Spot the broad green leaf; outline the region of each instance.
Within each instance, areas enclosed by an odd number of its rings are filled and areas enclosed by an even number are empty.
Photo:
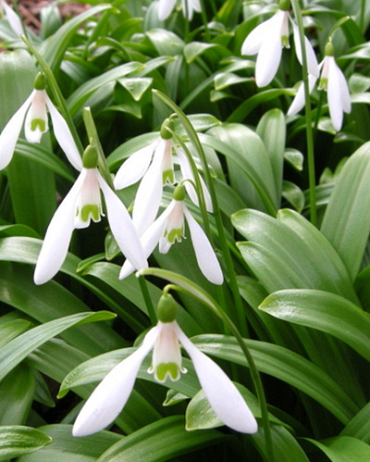
[[[156,462],[168,460],[173,460],[177,457],[189,453],[194,452],[198,449],[224,441],[226,437],[219,433],[212,430],[206,430],[202,432],[187,432],[184,427],[184,421],[182,416],[168,417],[142,428],[128,436],[123,438],[104,453],[96,462],[143,462]]]
[[[118,80],[119,83],[130,93],[132,97],[135,101],[139,101],[143,95],[148,89],[152,83],[153,79],[151,78],[123,78]]]
[[[2,426],[0,429],[0,461],[5,461],[37,450],[51,443],[51,438],[45,435],[41,432],[33,428],[22,426]]]
[[[184,46],[184,41],[178,36],[172,32],[164,29],[153,29],[145,33],[149,38],[153,44],[159,55],[166,56],[173,56],[182,54]]]
[[[221,72],[216,75],[214,80],[215,90],[218,91],[224,90],[230,86],[238,84],[244,83],[251,80],[249,77],[241,77],[236,74],[231,73]]]
[[[18,458],[18,462],[96,462],[97,458],[111,446],[121,439],[122,437],[116,433],[108,432],[104,431],[94,435],[82,438],[72,438],[72,425],[67,425],[60,424],[56,425],[49,425],[40,427],[37,432],[41,434],[46,439],[52,443],[47,446],[34,453]]]
[[[314,399],[345,424],[359,410],[351,399],[327,373],[303,357],[287,349],[277,345],[253,340],[245,340],[259,371],[268,374],[293,386]],[[247,367],[246,359],[239,346],[234,338],[221,335],[202,335],[192,338],[193,343],[204,353]]]
[[[298,171],[302,171],[303,169],[304,157],[302,153],[296,149],[290,148],[289,148],[285,150],[284,155],[284,159]]]
[[[342,431],[340,435],[353,437],[363,441],[368,444],[370,444],[370,403],[368,403],[360,410],[346,426]]]
[[[370,226],[370,202],[363,199],[370,196],[370,143],[366,143],[357,150],[349,159],[344,166],[339,177],[336,181],[321,227],[321,231],[331,243],[338,253],[345,265],[352,280],[354,280],[359,270],[368,238]]]
[[[216,44],[197,42],[192,42],[187,44],[186,44],[183,51],[187,63],[189,64],[193,62],[196,58],[202,54],[207,50],[210,48],[218,46]]]
[[[317,290],[282,290],[274,293],[268,296],[261,305],[260,309],[278,318],[294,323],[317,329],[332,335],[350,346],[366,359],[370,362],[370,352],[369,348],[370,336],[370,315],[362,310],[357,306],[340,296],[326,292]]]
[[[9,320],[5,322],[0,322],[0,348],[17,336],[25,331],[31,326],[31,322],[27,320],[21,319],[15,319],[13,320]]]
[[[305,197],[303,192],[298,186],[291,182],[284,180],[283,182],[282,197],[290,203],[294,208],[297,212],[301,213],[304,208],[305,204]]]
[[[86,323],[112,319],[115,316],[109,312],[99,312],[97,313],[80,313],[55,320],[36,327],[22,334],[10,342],[0,350],[0,381],[30,353],[44,343],[53,337],[59,334],[68,328]]]
[[[331,462],[364,462],[370,459],[370,446],[362,441],[358,440],[358,439],[346,436],[337,436],[320,442],[310,439],[306,439],[319,448],[329,458]]]

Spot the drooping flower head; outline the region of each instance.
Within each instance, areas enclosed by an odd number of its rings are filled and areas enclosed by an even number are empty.
[[[291,17],[289,12],[290,6],[290,0],[280,0],[278,11],[268,20],[257,26],[247,37],[243,43],[241,51],[242,55],[252,55],[257,54],[256,68],[255,73],[257,86],[263,87],[269,84],[275,76],[281,60],[282,52],[282,47],[289,48],[289,21],[293,29],[293,36],[298,60],[302,65],[302,60],[301,45],[298,27]],[[304,41],[309,72],[318,77],[318,65],[315,53],[309,40],[305,37]]]
[[[192,20],[194,12],[201,12],[201,5],[199,0],[181,0],[183,15],[187,17],[190,20]],[[159,0],[158,15],[159,19],[163,21],[167,19],[170,15],[174,8],[176,4],[177,0]]]
[[[183,368],[180,347],[180,342],[191,359],[206,397],[217,416],[224,424],[237,431],[244,433],[254,433],[258,430],[256,420],[240,393],[222,369],[214,362],[194,346],[176,322],[176,307],[173,298],[166,293],[161,298],[158,304],[158,324],[147,333],[141,345],[135,352],[112,369],[94,391],[83,407],[78,416],[72,430],[73,436],[87,436],[102,430],[114,421],[122,410],[130,395],[141,364],[150,351],[153,350],[152,365],[148,372],[153,373],[156,380],[163,383],[168,379],[175,381],[179,380],[182,374],[187,370]]]
[[[218,285],[223,284],[223,274],[219,263],[215,253],[205,233],[202,228],[192,216],[185,203],[185,188],[181,182],[175,189],[172,201],[164,211],[141,236],[141,240],[146,258],[150,255],[158,244],[160,253],[167,253],[175,242],[181,242],[185,234],[185,221],[187,222],[193,247],[198,265],[204,276],[211,282]],[[125,278],[135,270],[129,259],[125,261],[120,273],[120,279]]]
[[[343,121],[343,113],[351,113],[351,103],[348,85],[343,73],[336,63],[334,56],[334,48],[330,40],[325,47],[325,56],[319,67],[321,73],[319,81],[318,89],[327,91],[328,104],[330,116],[334,128],[337,132],[341,129]],[[305,103],[304,86],[302,82],[288,111],[287,115],[294,115],[302,109]],[[313,91],[318,77],[309,74],[309,93]]]
[[[123,253],[137,269],[148,266],[144,252],[127,210],[121,201],[108,185],[97,169],[97,153],[95,147],[89,146],[85,151],[83,158],[83,168],[75,183],[55,213],[47,230],[45,237],[37,262],[34,275],[34,282],[39,285],[48,281],[58,272],[66,257],[72,233],[75,228],[85,228],[89,226],[91,221],[98,222],[102,217],[101,190],[104,196],[107,212],[108,221],[117,243]]]

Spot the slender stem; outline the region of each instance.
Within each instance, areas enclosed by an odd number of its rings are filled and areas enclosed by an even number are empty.
[[[105,156],[100,141],[95,124],[91,111],[90,107],[85,107],[83,110],[83,118],[90,143],[96,147],[98,154],[98,163],[100,171],[102,175],[112,189],[115,190],[108,166],[107,165]]]
[[[78,149],[79,149],[81,156],[83,152],[83,146],[80,139],[67,106],[64,98],[57,82],[52,71],[49,66],[32,44],[28,38],[24,35],[20,36],[31,52],[35,57],[46,76],[50,88],[54,96],[55,101],[62,115],[66,122],[74,140]]]
[[[307,56],[305,44],[305,40],[302,14],[299,5],[298,0],[292,0],[292,4],[298,27],[302,58],[302,63],[303,81],[305,96],[305,106],[306,128],[307,153],[308,159],[309,190],[310,200],[310,216],[312,224],[316,225],[317,221],[316,196],[316,189],[315,166],[313,137],[311,108],[309,86],[308,73]]]
[[[139,276],[138,278],[140,286],[141,291],[147,308],[149,318],[153,326],[157,323],[157,317],[155,311],[149,292],[147,284],[145,277]]]
[[[366,0],[362,0],[361,3],[360,17],[359,24],[360,31],[363,33],[365,33],[365,14],[366,4]]]
[[[205,5],[205,0],[200,0],[201,2],[201,11],[202,21],[204,26],[205,32],[205,37],[206,41],[210,42],[211,40],[210,32],[209,30],[207,17]]]

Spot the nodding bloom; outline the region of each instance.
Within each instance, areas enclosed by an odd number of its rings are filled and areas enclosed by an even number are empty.
[[[19,36],[23,34],[24,33],[21,21],[17,14],[16,14],[11,7],[7,4],[5,0],[0,0],[0,20],[5,15],[6,18],[11,28],[15,33],[15,34]]]
[[[114,237],[121,251],[132,263],[137,268],[147,267],[147,263],[142,246],[133,225],[129,214],[124,205],[108,185],[97,169],[97,153],[95,147],[89,146],[85,151],[83,158],[83,168],[75,183],[56,211],[49,225],[37,262],[34,275],[34,282],[39,285],[48,281],[58,272],[66,257],[72,233],[75,228],[85,228],[89,226],[91,221],[98,222],[102,215],[102,208],[100,190],[104,194],[108,221]]]
[[[349,90],[347,82],[341,70],[336,63],[334,56],[334,48],[330,41],[325,48],[325,56],[319,67],[321,71],[318,89],[322,90],[326,90],[327,94],[330,117],[334,128],[337,132],[341,129],[343,121],[343,113],[351,113],[351,103]],[[294,115],[302,109],[305,103],[304,86],[302,82],[288,111],[287,115]],[[309,92],[312,92],[316,84],[317,78],[309,74],[308,78],[309,82]]]
[[[201,5],[199,0],[181,0],[182,9],[184,16],[186,15],[189,20],[192,20],[194,12],[201,12]],[[170,15],[174,8],[176,4],[177,0],[159,0],[158,15],[159,19],[163,21],[167,19]]]
[[[39,73],[36,78],[34,88],[30,95],[5,126],[0,136],[0,170],[6,167],[10,162],[12,158],[17,140],[20,134],[23,124],[26,140],[32,143],[39,143],[43,134],[48,130],[48,121],[46,109],[48,109],[52,120],[55,137],[72,165],[78,170],[82,170],[82,163],[80,155],[71,133],[66,122],[60,114],[48,96],[45,89],[46,80],[44,73]]]
[[[162,383],[168,378],[172,381],[177,381],[186,370],[182,366],[180,342],[192,361],[205,395],[218,418],[226,425],[239,432],[246,433],[255,433],[257,429],[257,422],[243,398],[235,386],[221,368],[214,362],[194,346],[175,321],[175,303],[171,295],[162,295],[158,305],[158,324],[147,333],[140,347],[132,354],[112,369],[94,391],[81,410],[75,422],[72,432],[73,436],[87,436],[102,430],[114,421],[123,409],[131,393],[140,367],[145,357],[153,349],[152,365],[148,372],[153,373],[156,380]]]
[[[175,180],[173,165],[173,157],[172,150],[173,146],[172,133],[167,128],[173,129],[173,123],[170,119],[166,119],[162,126],[159,138],[130,156],[128,160],[124,162],[117,172],[114,181],[115,189],[122,189],[141,180],[135,197],[132,216],[134,224],[140,236],[155,219],[160,206],[164,184],[173,184]],[[194,184],[194,176],[190,164],[184,152],[180,148],[176,148],[176,153],[183,179],[190,179]],[[210,196],[204,181],[199,176],[205,199],[207,210],[212,212],[212,205]],[[197,195],[192,184],[188,181],[185,186],[192,201],[198,205]]]
[[[171,247],[176,241],[180,242],[184,236],[185,232],[185,219],[187,222],[196,258],[199,267],[204,276],[211,282],[218,285],[223,284],[223,274],[220,265],[213,249],[205,233],[201,227],[193,217],[184,202],[185,196],[185,189],[181,182],[175,189],[173,199],[165,210],[149,227],[141,236],[141,240],[146,258],[150,255],[159,243],[159,252],[164,254],[168,252]],[[118,278],[123,279],[133,272],[135,269],[129,259],[125,261]]]
[[[255,73],[257,87],[263,87],[269,84],[275,76],[281,60],[282,52],[282,47],[289,48],[289,21],[293,29],[293,35],[298,61],[302,64],[301,44],[298,27],[289,14],[290,0],[281,0],[278,11],[268,20],[257,26],[247,37],[243,43],[241,51],[242,55],[252,55],[257,54]],[[319,75],[318,64],[314,50],[309,40],[305,36],[304,40],[308,67],[310,74],[317,76]]]

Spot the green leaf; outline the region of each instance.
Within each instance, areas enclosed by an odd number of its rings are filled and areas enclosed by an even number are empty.
[[[177,457],[217,443],[225,440],[228,437],[212,430],[200,432],[187,432],[184,427],[184,423],[182,415],[164,418],[137,431],[122,439],[105,452],[96,462],[122,462],[126,461],[135,462],[158,462],[168,460],[173,460]]]
[[[45,435],[41,432],[32,428],[21,426],[2,426],[0,429],[0,461],[5,461],[37,450],[51,443],[51,438]]]
[[[298,171],[302,171],[303,169],[304,157],[302,153],[296,149],[290,148],[289,148],[285,150],[284,155],[284,159],[294,168]]]
[[[370,202],[363,199],[370,196],[370,143],[368,142],[359,148],[349,159],[344,166],[336,182],[322,223],[321,230],[326,237],[337,251],[344,263],[352,280],[354,280],[359,270],[364,253],[368,238],[370,226]]]
[[[193,62],[196,58],[202,54],[207,50],[210,48],[218,46],[216,44],[208,43],[196,42],[192,42],[187,44],[186,44],[183,51],[187,63],[189,64]]]
[[[19,335],[28,329],[32,325],[29,321],[21,319],[16,319],[3,322],[0,323],[0,348],[11,340]]]
[[[182,54],[185,44],[182,39],[172,32],[164,29],[152,29],[146,33],[149,38],[153,44],[159,55],[166,56],[174,56]]]
[[[278,318],[294,323],[317,329],[332,335],[350,346],[370,362],[370,352],[369,348],[370,338],[370,315],[362,310],[357,306],[340,296],[326,292],[317,290],[282,290],[274,293],[268,296],[261,305],[260,309]]]
[[[284,180],[283,183],[282,197],[290,203],[294,207],[297,212],[301,213],[304,208],[305,204],[305,196],[302,190],[298,186],[291,182]]]
[[[123,78],[118,80],[119,83],[131,94],[132,98],[136,101],[140,101],[141,98],[151,85],[154,79],[150,78],[141,78],[135,77],[137,78]]]
[[[0,381],[30,353],[44,343],[53,337],[59,334],[68,328],[86,323],[112,319],[115,317],[111,312],[102,312],[95,313],[80,313],[55,320],[36,327],[22,334],[10,342],[0,350]]]
[[[370,403],[367,403],[353,418],[346,426],[342,431],[340,435],[353,437],[358,439],[370,444]]]
[[[358,439],[345,436],[338,436],[320,442],[310,439],[306,439],[319,448],[332,462],[364,462],[370,459],[370,446],[362,441],[358,440]]]
[[[224,72],[221,72],[216,75],[214,80],[215,90],[218,91],[224,90],[230,86],[238,84],[244,83],[251,80],[251,78],[243,77],[239,76],[236,74]]]

